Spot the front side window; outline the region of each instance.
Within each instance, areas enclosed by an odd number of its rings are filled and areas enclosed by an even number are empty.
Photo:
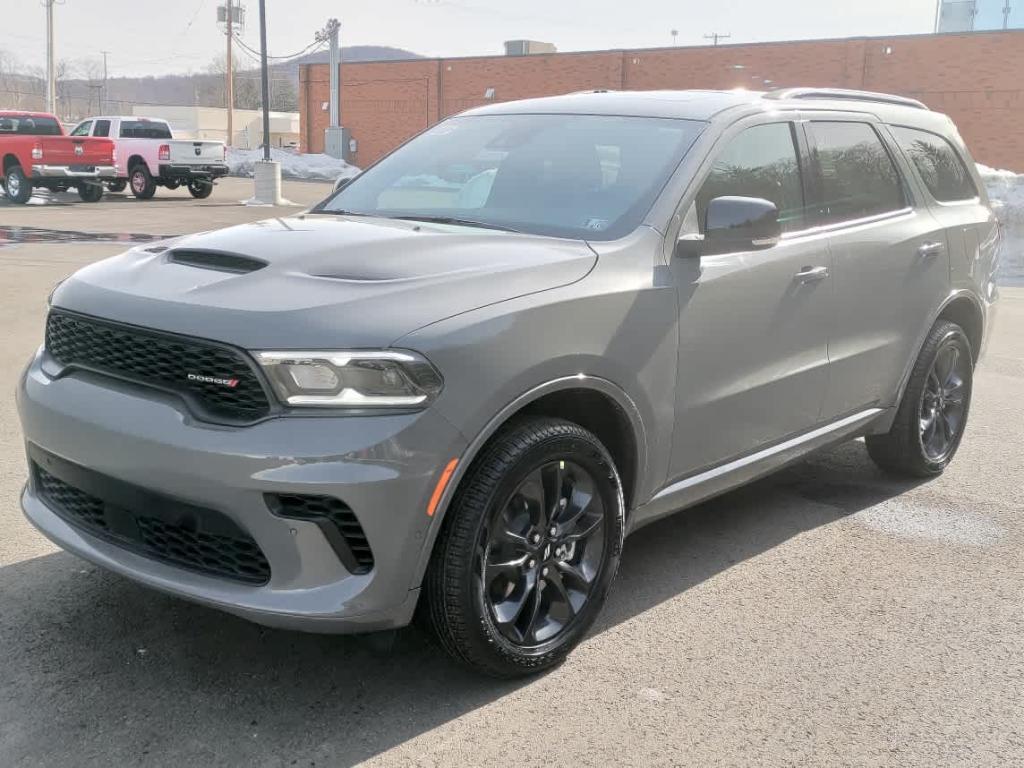
[[[70,136],[89,136],[92,125],[92,121],[86,121],[81,123],[71,132]]]
[[[977,197],[977,190],[962,159],[947,140],[935,134],[921,130],[897,126],[892,126],[892,131],[900,145],[910,158],[932,196],[938,201],[947,202],[970,200]]]
[[[403,146],[358,177],[315,210],[401,218],[448,219],[536,234],[604,241],[621,237],[636,228],[701,130],[704,122],[677,119],[594,115],[500,114],[457,117],[447,120]]]
[[[150,139],[171,139],[172,135],[168,125],[162,122],[157,122],[145,120],[126,120],[121,122],[120,134],[121,138]]]
[[[893,161],[874,128],[869,123],[816,121],[808,124],[808,132],[811,139],[812,155],[818,179],[818,206],[821,223],[828,224],[865,218],[903,209],[907,204],[900,176]]]
[[[714,198],[724,196],[740,196],[766,199],[776,205],[783,231],[796,231],[805,225],[805,204],[797,152],[790,123],[774,123],[748,128],[733,139],[715,161],[696,198],[699,227],[703,233],[708,203]]]

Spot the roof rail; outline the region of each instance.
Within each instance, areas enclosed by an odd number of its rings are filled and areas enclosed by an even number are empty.
[[[836,88],[805,88],[789,88],[773,90],[765,94],[763,98],[778,99],[828,99],[861,101],[883,103],[928,110],[927,106],[921,101],[907,97],[889,94],[866,91]]]

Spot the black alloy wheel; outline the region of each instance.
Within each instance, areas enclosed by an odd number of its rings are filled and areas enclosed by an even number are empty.
[[[482,531],[478,547],[477,566],[483,600],[498,631],[512,643],[523,646],[534,646],[553,639],[571,627],[588,600],[603,557],[605,514],[603,501],[596,492],[594,479],[587,470],[572,461],[556,460],[546,463],[529,474],[504,504],[496,509],[487,527]]]
[[[965,399],[971,364],[958,345],[949,340],[939,348],[927,377],[920,401],[920,424],[919,433],[923,452],[933,463],[945,460],[955,446],[964,424],[967,404]]]
[[[576,424],[555,417],[520,417],[496,432],[461,479],[444,516],[424,582],[419,614],[453,658],[484,674],[506,679],[537,673],[559,664],[584,637],[604,603],[620,563],[625,524],[625,505],[621,479],[610,453],[594,434]]]
[[[883,434],[870,434],[864,439],[871,459],[883,470],[908,477],[929,477],[941,473],[953,458],[960,444],[967,423],[973,384],[974,358],[970,341],[960,325],[941,319],[931,329],[911,372],[889,431]]]

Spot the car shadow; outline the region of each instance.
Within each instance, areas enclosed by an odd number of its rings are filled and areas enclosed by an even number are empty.
[[[419,629],[358,637],[311,635],[263,628],[221,613],[157,594],[61,552],[0,569],[0,754],[14,764],[127,765],[155,761],[179,764],[310,764],[351,765],[378,754],[485,705],[496,702],[528,682],[502,682],[475,676],[452,662]],[[754,484],[643,528],[628,539],[617,583],[592,635],[598,634],[796,536],[907,491],[912,485],[887,479],[868,462],[861,443],[848,443]]]

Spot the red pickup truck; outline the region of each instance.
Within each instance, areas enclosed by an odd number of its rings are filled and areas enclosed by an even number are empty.
[[[87,202],[97,202],[103,195],[103,182],[116,177],[116,152],[114,143],[110,139],[67,136],[58,120],[52,115],[43,113],[0,111],[0,158],[2,162],[2,187],[8,199],[16,203],[27,203],[34,188],[39,187],[61,192],[75,186],[81,199]]]

